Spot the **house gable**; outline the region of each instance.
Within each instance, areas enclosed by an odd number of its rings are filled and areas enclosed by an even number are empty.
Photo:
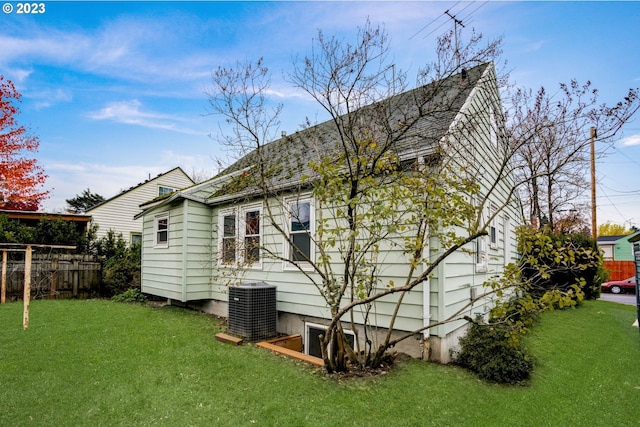
[[[176,190],[195,184],[181,168],[178,167],[135,186],[87,210],[86,214],[91,215],[93,224],[98,225],[97,238],[104,237],[110,229],[121,234],[125,240],[130,243],[132,235],[142,236],[142,221],[135,218],[140,211],[139,205],[158,196],[160,192],[165,192],[170,189]]]

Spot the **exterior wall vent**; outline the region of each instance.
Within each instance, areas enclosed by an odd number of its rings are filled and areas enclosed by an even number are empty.
[[[228,332],[233,335],[240,336],[250,341],[257,341],[273,337],[277,334],[276,286],[268,284],[264,282],[252,282],[250,283],[244,283],[238,286],[229,287],[229,297]]]

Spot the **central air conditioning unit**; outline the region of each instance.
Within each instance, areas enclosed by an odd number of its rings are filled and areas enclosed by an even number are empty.
[[[228,332],[233,335],[240,336],[250,341],[256,341],[274,337],[277,333],[276,285],[270,285],[264,282],[254,282],[252,283],[244,283],[238,286],[229,287],[228,322]]]

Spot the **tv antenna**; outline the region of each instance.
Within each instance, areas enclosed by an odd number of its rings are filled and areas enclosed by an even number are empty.
[[[453,19],[454,25],[454,37],[456,64],[459,69],[460,66],[460,57],[458,35],[458,26],[464,28],[473,21],[472,15],[489,2],[489,0],[485,0],[484,2],[469,2],[461,8],[457,7],[463,2],[460,0],[442,14],[436,17],[430,22],[415,33],[415,34],[409,38],[412,39],[421,33],[430,30],[423,38],[427,38],[438,31]],[[476,6],[471,11],[467,11],[467,9],[472,6]]]
[[[458,69],[460,66],[460,57],[458,41],[458,36],[457,38],[458,30],[458,26],[459,24],[462,28],[466,28],[462,21],[457,18],[456,15],[452,15],[448,9],[443,13],[445,14],[454,21],[454,41],[455,49],[454,53],[456,58],[456,65]]]

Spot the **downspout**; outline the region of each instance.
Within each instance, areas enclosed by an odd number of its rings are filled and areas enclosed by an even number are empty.
[[[188,255],[187,247],[188,239],[187,241],[188,229],[188,210],[189,202],[186,198],[183,201],[183,216],[182,239],[182,302],[187,302],[187,270],[188,262],[187,253]]]
[[[432,280],[428,279],[422,283],[423,288],[422,292],[423,316],[423,326],[424,328],[422,334],[422,360],[429,360],[430,352],[430,344],[429,339],[430,335],[430,331],[428,328],[431,319],[430,304],[430,295],[431,281]],[[427,269],[427,263],[423,261],[423,268]],[[425,250],[429,250],[428,246]]]
[[[431,281],[429,277],[422,284],[422,294],[423,314],[422,318],[423,322],[422,340],[421,359],[425,360],[430,360],[430,330],[428,327],[431,321],[430,296]],[[428,267],[426,260],[431,261],[430,253],[431,249],[431,241],[429,228],[424,237],[423,252],[422,256],[423,262],[423,268],[425,271]],[[420,156],[418,160],[420,168],[423,169],[426,167],[424,157]],[[428,199],[428,193],[423,196]]]

